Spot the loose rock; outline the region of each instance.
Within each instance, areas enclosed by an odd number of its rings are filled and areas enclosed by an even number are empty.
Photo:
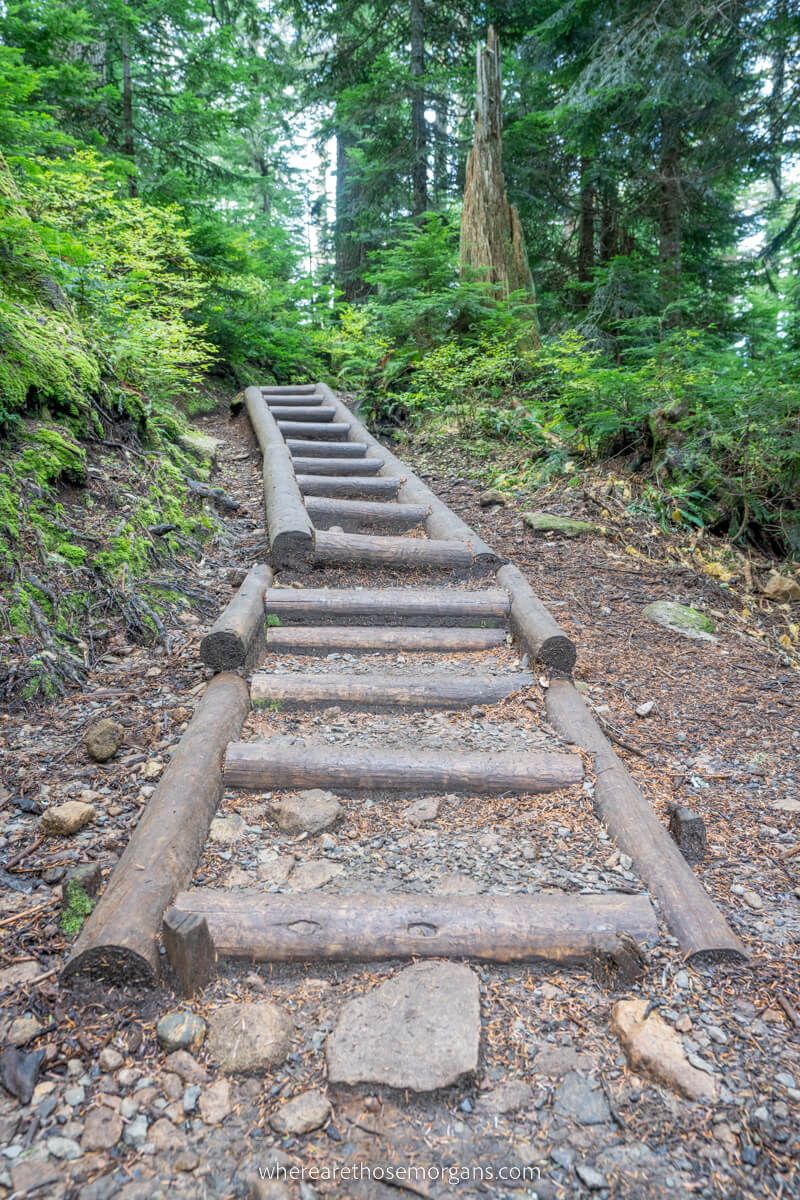
[[[124,736],[124,730],[122,726],[112,719],[104,718],[92,724],[85,733],[84,744],[88,754],[94,761],[103,762],[110,760],[117,751],[122,743]]]
[[[570,1072],[564,1078],[556,1093],[554,1104],[554,1110],[561,1115],[568,1117],[582,1125],[593,1125],[607,1123],[611,1118],[610,1107],[603,1091],[598,1085],[577,1072]]]
[[[708,1074],[689,1063],[678,1035],[655,1011],[645,1017],[648,1005],[646,999],[630,999],[617,1002],[612,1009],[612,1030],[620,1039],[628,1061],[633,1069],[647,1074],[690,1099],[710,1101],[715,1098],[717,1090],[716,1083]]]
[[[440,801],[434,797],[424,797],[411,803],[403,810],[402,815],[405,821],[414,826],[437,819],[440,809]]]
[[[698,640],[715,640],[713,636],[714,626],[709,618],[694,608],[677,603],[665,601],[649,603],[642,612],[645,619],[683,636]]]
[[[92,822],[96,816],[96,809],[92,804],[76,801],[67,801],[62,804],[46,808],[40,819],[40,825],[43,833],[49,835],[61,835],[65,836],[75,834]]]
[[[321,1127],[328,1119],[332,1111],[329,1100],[319,1091],[308,1091],[296,1097],[284,1105],[269,1118],[270,1125],[278,1134],[299,1136]]]
[[[219,844],[231,844],[238,840],[244,833],[246,828],[245,822],[239,814],[233,813],[227,816],[216,817],[212,820],[209,832],[209,841]]]
[[[417,1091],[427,1091],[449,1086],[477,1068],[480,1031],[479,989],[477,976],[469,967],[454,963],[421,963],[405,969],[382,985],[346,1003],[327,1043],[328,1078],[332,1083],[381,1083]]]
[[[165,1015],[158,1023],[156,1031],[158,1039],[162,1047],[169,1052],[181,1049],[196,1050],[200,1048],[206,1035],[206,1022],[199,1016],[189,1011],[174,1011]]]
[[[227,1004],[209,1018],[208,1048],[210,1053],[219,1063],[223,1070],[230,1072],[252,1072],[282,1062],[289,1050],[293,1028],[291,1020],[283,1010],[270,1003]]]
[[[111,1149],[120,1141],[123,1131],[123,1123],[119,1114],[109,1107],[103,1105],[91,1110],[86,1118],[81,1144],[85,1151],[103,1151]]]
[[[290,888],[295,891],[304,891],[315,890],[323,886],[339,875],[343,873],[344,868],[341,864],[332,862],[325,859],[307,861],[294,868],[288,880]]]
[[[270,814],[280,829],[285,832],[295,834],[305,832],[313,834],[321,832],[331,827],[342,818],[344,810],[339,800],[333,793],[319,789],[311,789],[284,797],[270,806]]]
[[[229,1114],[232,1106],[231,1099],[230,1082],[225,1079],[220,1079],[202,1091],[199,1100],[199,1108],[201,1116],[206,1123],[212,1125],[220,1124]]]

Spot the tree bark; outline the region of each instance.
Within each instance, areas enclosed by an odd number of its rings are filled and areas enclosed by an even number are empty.
[[[361,276],[366,260],[364,242],[357,235],[357,219],[360,185],[353,169],[350,153],[356,141],[348,130],[338,129],[336,137],[337,150],[336,169],[336,212],[334,232],[334,246],[335,258],[334,269],[336,286],[345,301],[352,303],[363,297],[367,290]]]
[[[135,166],[135,150],[133,108],[133,94],[131,68],[130,46],[128,32],[124,31],[121,38],[122,70],[122,112],[123,134],[123,152],[131,161],[132,166]],[[137,196],[137,183],[133,173],[128,180],[128,188],[130,196]]]
[[[678,300],[680,292],[682,240],[680,201],[680,143],[675,114],[664,114],[661,119],[661,140],[659,166],[659,270],[662,307],[667,311]],[[666,312],[665,323],[671,325],[676,323],[677,314],[674,310]]]
[[[516,208],[508,203],[502,166],[502,129],[500,51],[494,29],[490,27],[486,46],[479,45],[477,51],[477,91],[473,146],[468,157],[461,226],[460,257],[462,277],[484,278],[500,299],[516,292],[526,293],[530,299],[531,344],[539,345],[539,336],[533,279],[530,271],[522,228]]]
[[[438,96],[434,103],[435,120],[433,130],[433,189],[434,201],[439,205],[447,196],[449,180],[448,147],[448,107],[447,98],[443,96]]]
[[[581,180],[579,218],[579,240],[577,266],[577,278],[579,283],[587,284],[591,281],[593,269],[595,265],[595,224],[596,192],[594,180],[591,174],[591,161],[582,157],[580,167]],[[588,289],[582,289],[579,295],[580,307],[586,307],[589,299]]]
[[[412,79],[411,107],[412,115],[412,215],[419,216],[428,209],[428,190],[427,129],[425,117],[425,98],[423,80],[425,66],[424,57],[424,21],[423,0],[410,0],[410,28],[411,38],[410,71]]]

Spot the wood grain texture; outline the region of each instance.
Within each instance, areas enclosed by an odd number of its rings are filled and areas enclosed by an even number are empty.
[[[305,456],[324,457],[333,456],[345,458],[360,458],[365,456],[367,452],[367,445],[356,441],[338,442],[322,441],[298,437],[289,436],[286,440],[286,444],[293,456]]]
[[[382,468],[382,461],[376,458],[361,458],[343,463],[341,457],[326,458],[306,457],[292,455],[295,472],[299,475],[344,476],[367,476],[376,475]]]
[[[318,388],[317,383],[309,383],[307,384],[287,384],[263,386],[260,389],[263,395],[268,397],[283,394],[296,396],[300,396],[312,394],[316,392]]]
[[[187,886],[201,856],[222,792],[222,759],[225,748],[239,734],[250,704],[247,683],[238,675],[225,672],[212,678],[156,789],[148,801],[100,899],[84,925],[64,968],[63,977],[66,982],[78,976],[98,977],[110,982],[156,984],[159,972],[158,936],[164,911],[177,891]]]
[[[372,961],[391,958],[430,957],[464,957],[497,962],[544,960],[560,963],[590,961],[598,951],[612,952],[622,934],[648,944],[657,936],[657,919],[647,896],[607,893],[596,895],[550,894],[481,895],[451,897],[393,893],[288,895],[200,888],[181,892],[176,898],[174,911],[204,917],[220,957],[275,962],[324,961]]]
[[[402,483],[401,479],[379,476],[350,476],[343,472],[334,476],[326,475],[309,475],[297,474],[296,478],[298,487],[303,495],[313,495],[323,497],[348,498],[382,498],[388,500],[396,498]]]
[[[272,565],[276,568],[301,565],[309,561],[313,552],[314,531],[297,484],[290,454],[276,423],[257,387],[250,387],[245,390],[245,405],[262,453],[265,515]]]
[[[423,526],[430,510],[422,505],[379,501],[357,500],[345,498],[324,497],[317,495],[305,495],[306,509],[315,528],[325,530],[334,525],[341,527],[344,531],[357,532],[368,530],[406,531]]]
[[[485,673],[426,673],[420,676],[392,675],[382,672],[357,675],[290,672],[285,674],[258,672],[251,678],[251,703],[256,707],[277,703],[286,708],[331,704],[368,709],[401,707],[408,708],[457,708],[475,705],[491,705],[533,685],[533,676],[527,672],[493,675]]]
[[[270,402],[269,408],[275,420],[285,420],[293,422],[313,423],[320,422],[328,423],[334,420],[336,409],[329,405],[305,406],[286,406]]]
[[[264,396],[271,409],[275,405],[296,408],[301,407],[318,406],[323,404],[325,398],[320,394],[311,394],[305,393],[296,395],[284,393],[278,394],[272,394]]]
[[[346,533],[337,533],[329,531],[316,531],[313,562],[318,565],[339,564],[394,566],[406,567],[410,569],[467,570],[476,564],[472,549],[466,542],[454,540],[407,538],[385,535]]]
[[[277,423],[282,435],[287,439],[307,438],[311,440],[346,440],[350,430],[350,422],[342,421],[320,422],[306,422],[280,419]]]
[[[270,743],[233,741],[226,752],[224,776],[226,786],[265,790],[298,787],[343,788],[356,791],[375,788],[391,790],[424,790],[476,794],[532,794],[552,791],[578,783],[584,775],[581,760],[577,755],[542,752],[514,753],[478,753],[380,747],[366,749],[308,744],[284,748]]]
[[[273,573],[270,567],[260,564],[251,568],[235,595],[200,643],[200,659],[214,671],[234,670],[252,663],[265,646],[264,595],[273,582]]]
[[[501,628],[435,627],[342,625],[298,626],[288,625],[266,629],[266,649],[275,653],[320,654],[343,651],[355,654],[398,651],[434,653],[476,652],[504,646],[507,632]]]
[[[405,620],[423,624],[436,619],[448,621],[465,620],[475,624],[505,622],[510,611],[510,599],[506,590],[496,589],[471,590],[454,588],[391,587],[387,588],[269,588],[265,595],[265,610],[285,621],[318,622],[323,619],[375,618],[387,623]]]

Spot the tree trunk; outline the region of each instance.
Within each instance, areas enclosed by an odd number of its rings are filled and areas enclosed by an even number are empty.
[[[661,141],[659,167],[659,188],[658,209],[659,231],[659,266],[661,301],[664,309],[668,309],[678,300],[680,292],[682,240],[680,202],[680,154],[679,135],[674,114],[664,114],[661,119]],[[666,312],[665,321],[668,325],[676,324],[677,312]]]
[[[473,144],[467,161],[465,189],[461,223],[460,260],[462,277],[486,279],[500,299],[521,291],[530,296],[531,345],[539,345],[534,287],[528,261],[523,232],[516,208],[508,203],[502,166],[502,130],[500,52],[494,29],[490,27],[486,46],[479,45],[477,51],[477,93]]]
[[[599,261],[601,265],[607,265],[618,252],[618,198],[615,184],[607,182],[602,185],[601,192],[599,244]]]
[[[133,99],[130,50],[128,34],[126,30],[122,35],[121,42],[122,64],[122,88],[123,153],[131,159],[131,165],[135,167],[135,149],[133,115]],[[135,196],[137,192],[137,183],[133,173],[128,180],[128,188],[130,196]]]
[[[448,152],[448,106],[446,97],[439,96],[434,103],[435,121],[433,131],[434,141],[433,164],[433,190],[435,202],[440,204],[447,195],[449,179]]]
[[[595,215],[596,193],[594,181],[591,175],[591,162],[586,159],[581,159],[580,169],[581,181],[579,216],[579,240],[577,266],[578,283],[587,284],[591,281],[595,260]],[[587,306],[589,298],[589,288],[582,288],[579,294],[579,302],[582,308]]]
[[[775,199],[780,200],[783,196],[783,162],[785,123],[784,100],[787,42],[787,7],[786,0],[777,0],[774,21],[774,32],[771,59],[771,91],[768,104],[769,122],[769,173]]]
[[[424,23],[423,0],[410,0],[410,20],[411,42],[410,68],[412,80],[412,214],[417,217],[428,209],[427,129],[425,115],[425,97],[423,79],[425,66],[424,57]]]
[[[362,297],[367,292],[361,275],[366,261],[363,241],[357,236],[356,225],[357,209],[360,186],[354,175],[349,153],[355,143],[351,134],[341,129],[336,134],[337,150],[336,179],[336,212],[334,236],[336,286],[347,302],[351,303]]]

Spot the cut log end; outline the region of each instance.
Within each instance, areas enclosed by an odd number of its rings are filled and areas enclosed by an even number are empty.
[[[567,677],[571,676],[576,661],[577,655],[575,644],[565,635],[561,634],[544,639],[539,646],[538,660],[555,674]]]
[[[312,563],[314,556],[314,540],[311,535],[299,530],[283,530],[275,536],[270,547],[270,558],[275,569],[292,568]]]
[[[64,969],[61,978],[63,983],[72,983],[82,979],[129,987],[134,986],[153,988],[159,983],[150,961],[126,946],[102,945],[89,948],[69,960]]]

